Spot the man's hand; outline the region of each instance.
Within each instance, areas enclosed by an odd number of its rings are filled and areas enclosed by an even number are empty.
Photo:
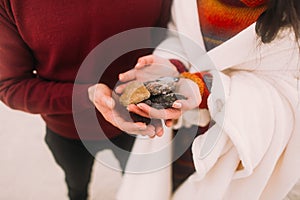
[[[98,84],[91,86],[88,90],[89,99],[91,100],[97,109],[103,116],[110,123],[121,130],[130,134],[140,135],[152,137],[159,136],[163,135],[162,129],[162,125],[157,121],[153,124],[147,125],[141,122],[133,122],[129,116],[129,112],[124,108],[116,103],[115,99],[113,98],[113,94],[110,88],[103,84]]]

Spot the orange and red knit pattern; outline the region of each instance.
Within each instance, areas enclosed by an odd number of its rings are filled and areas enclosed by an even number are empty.
[[[201,27],[202,34],[204,38],[207,50],[209,50],[217,46],[235,35],[256,21],[266,8],[267,0],[198,0],[198,10]]]

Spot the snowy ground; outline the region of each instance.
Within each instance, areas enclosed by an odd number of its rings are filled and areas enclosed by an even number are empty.
[[[67,200],[67,193],[62,170],[56,164],[44,141],[45,129],[44,121],[37,115],[33,115],[18,111],[12,110],[0,103],[0,191],[0,200]],[[90,189],[91,197],[92,200],[112,200],[121,179],[121,174],[117,171],[113,170],[102,165],[101,163],[95,162]],[[99,153],[97,156],[113,156],[111,152],[107,150]]]

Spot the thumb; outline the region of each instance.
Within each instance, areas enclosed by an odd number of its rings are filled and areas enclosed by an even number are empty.
[[[95,94],[95,99],[96,99],[101,102],[107,107],[111,109],[114,108],[115,104],[115,102],[113,98],[112,97],[112,93],[111,89],[107,86],[103,84],[98,84],[97,87]]]
[[[115,107],[115,103],[114,99],[108,96],[104,96],[103,98],[105,99],[103,99],[105,104],[109,109],[113,109]]]
[[[177,100],[173,103],[172,107],[178,109],[182,109],[180,110],[185,111],[193,109],[199,106],[200,105],[199,101],[196,101],[192,99],[189,99],[185,100]]]

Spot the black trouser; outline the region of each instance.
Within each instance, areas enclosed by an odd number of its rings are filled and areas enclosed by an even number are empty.
[[[111,149],[120,163],[122,170],[124,170],[131,149],[134,142],[134,137],[130,136],[127,134],[122,134],[110,140],[120,148],[124,149],[126,151],[120,151],[116,148],[110,148],[113,146],[110,142],[105,140],[101,141],[85,142],[85,144],[88,144],[90,152],[87,150],[85,145],[79,140],[74,140],[65,138],[60,136],[47,128],[45,140],[52,153],[54,157],[56,162],[60,165],[65,173],[65,180],[67,184],[68,189],[68,193],[70,200],[86,200],[88,195],[88,186],[90,181],[91,173],[94,161],[94,157],[98,151],[106,149]]]
[[[176,135],[177,139],[173,141],[173,158],[174,160],[172,164],[172,183],[173,181],[172,188],[173,192],[191,175],[195,172],[195,168],[194,166],[191,147],[192,143],[196,136],[203,134],[206,132],[209,126],[203,127],[193,126],[189,128],[182,128],[178,130],[174,131],[174,135]]]

